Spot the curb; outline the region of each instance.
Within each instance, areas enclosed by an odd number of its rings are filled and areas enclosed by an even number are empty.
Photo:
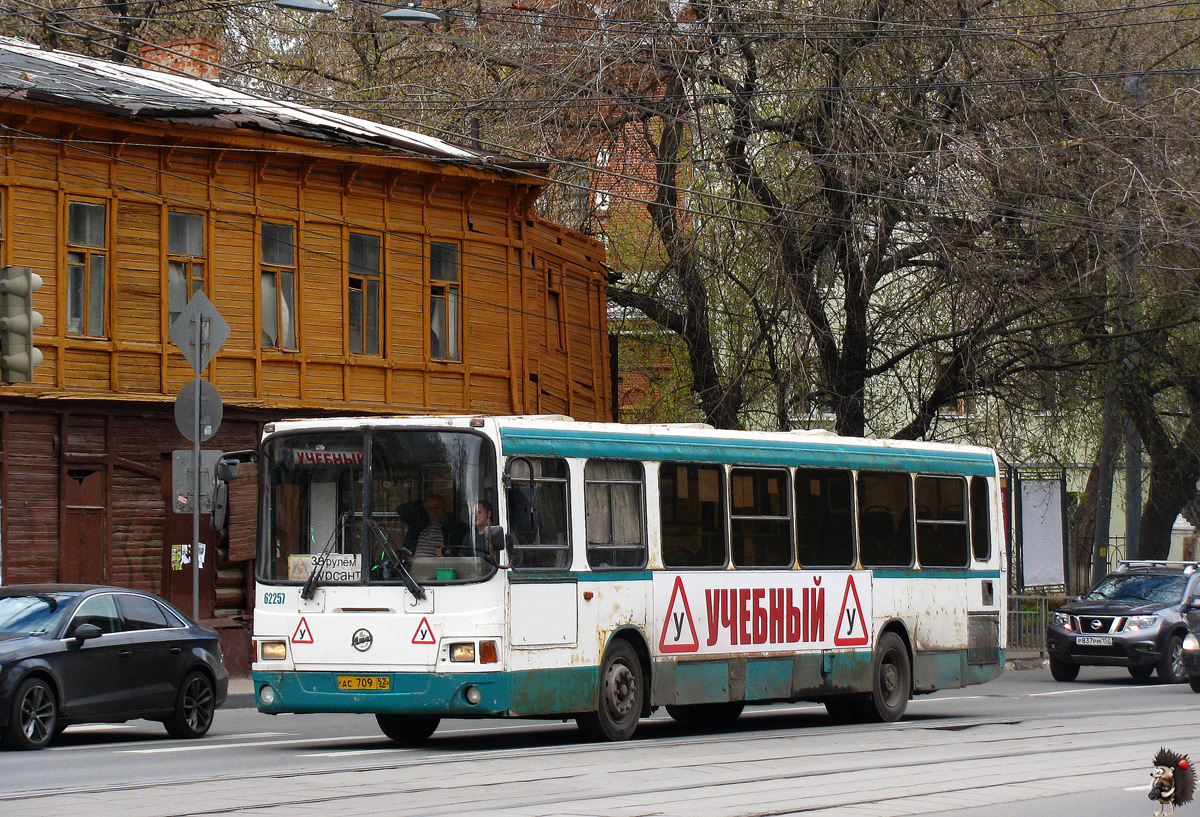
[[[1005,671],[1017,671],[1042,669],[1048,666],[1048,659],[1041,657],[1031,657],[1027,658],[1019,658],[1006,660],[1005,665]]]

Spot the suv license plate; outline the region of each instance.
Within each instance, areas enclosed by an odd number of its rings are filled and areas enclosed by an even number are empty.
[[[390,690],[390,676],[337,676],[338,690],[347,691],[378,690]]]
[[[1076,638],[1076,644],[1083,646],[1111,646],[1113,641],[1111,636],[1089,636],[1081,635]]]

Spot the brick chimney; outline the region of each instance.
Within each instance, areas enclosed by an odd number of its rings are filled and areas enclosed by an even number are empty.
[[[174,39],[160,44],[141,45],[141,68],[184,75],[206,80],[217,81],[219,76],[220,46],[210,39],[202,37]]]

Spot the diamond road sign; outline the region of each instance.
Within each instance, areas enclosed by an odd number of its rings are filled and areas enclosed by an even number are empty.
[[[200,371],[206,368],[230,334],[229,327],[207,296],[202,291],[194,294],[172,324],[169,332],[170,338],[180,349],[195,371]],[[201,330],[198,345],[197,341],[196,320],[201,322]]]

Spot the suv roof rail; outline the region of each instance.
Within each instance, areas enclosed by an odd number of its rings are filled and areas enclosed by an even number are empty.
[[[1200,569],[1200,561],[1176,560],[1120,560],[1117,568],[1118,572],[1124,572],[1132,568],[1153,568],[1157,567],[1172,568],[1182,568],[1185,575],[1190,575]]]

